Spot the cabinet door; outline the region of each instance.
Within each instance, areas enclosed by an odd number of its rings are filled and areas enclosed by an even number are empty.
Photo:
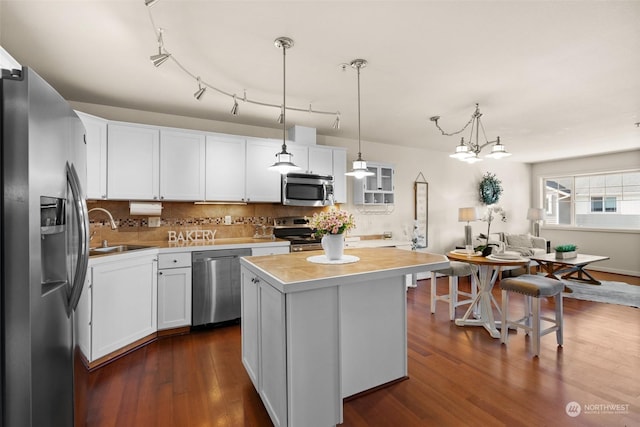
[[[110,124],[108,126],[108,153],[107,175],[108,181],[107,194],[109,199],[155,200],[159,198],[159,132],[158,128],[121,124]]]
[[[204,200],[205,192],[205,135],[200,133],[161,129],[160,137],[160,198],[166,200],[178,200],[199,201]]]
[[[308,149],[309,169],[309,173],[321,175],[334,175],[333,166],[333,151],[331,147],[311,146]]]
[[[347,155],[346,150],[340,149],[332,149],[334,186],[334,199],[335,203],[347,203],[347,178],[345,174],[347,171]]]
[[[92,271],[89,267],[83,289],[77,306],[75,311],[74,320],[74,325],[76,341],[82,353],[83,353],[87,360],[92,361],[91,348],[91,318],[92,296],[91,281]]]
[[[260,307],[259,311],[260,339],[259,343],[260,353],[260,369],[259,392],[275,426],[287,426],[287,371],[285,298],[285,296],[262,279],[259,279],[259,297]]]
[[[263,140],[253,139],[247,141],[246,150],[246,201],[255,202],[279,202],[281,199],[281,177],[279,173],[268,169],[275,161],[275,154],[279,151],[281,147],[273,142],[273,140]]]
[[[303,145],[296,145],[292,143],[287,142],[287,151],[292,154],[293,158],[293,163],[300,168],[299,173],[305,173],[309,172],[309,160],[308,158],[309,154],[308,147]],[[280,146],[283,144],[280,140]]]
[[[206,140],[206,194],[205,199],[212,201],[245,201],[245,195],[246,169],[245,165],[246,159],[246,143],[244,139],[231,138],[207,135]]]
[[[106,199],[107,195],[107,121],[100,118],[79,112],[76,112],[80,118],[85,128],[86,145],[87,153],[87,174],[86,195],[87,199]]]
[[[191,298],[192,280],[191,267],[182,267],[184,268],[164,269],[158,271],[158,330],[187,326],[191,324]]]
[[[242,361],[245,368],[256,389],[259,390],[259,332],[259,283],[256,276],[244,268],[241,268],[241,324],[242,332],[241,336],[242,342]]]
[[[92,298],[93,302],[92,325],[92,359],[95,360],[132,343],[157,331],[157,268],[156,255],[152,256],[143,256],[96,265],[92,268],[93,276]]]

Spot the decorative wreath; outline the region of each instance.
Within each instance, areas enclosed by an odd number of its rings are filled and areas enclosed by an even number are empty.
[[[503,191],[500,180],[496,178],[495,174],[487,172],[483,177],[479,185],[479,194],[481,202],[487,205],[493,204],[498,202],[499,198]]]

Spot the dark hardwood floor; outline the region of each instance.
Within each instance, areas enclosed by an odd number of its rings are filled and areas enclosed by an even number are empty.
[[[557,348],[554,333],[542,337],[540,358],[532,358],[527,339],[521,331],[511,334],[508,347],[502,345],[480,328],[456,326],[448,320],[446,305],[439,302],[436,316],[429,313],[429,280],[419,282],[418,288],[408,290],[408,331],[409,379],[373,393],[349,401],[344,404],[344,426],[640,426],[640,310],[630,307],[564,298],[564,347]],[[161,339],[91,373],[78,369],[77,425],[90,427],[117,426],[270,426],[270,420],[241,363],[240,326],[232,326]],[[640,285],[640,278],[600,273],[595,272],[596,277]],[[566,407],[572,402],[580,403],[582,412],[576,417],[567,416]],[[544,300],[544,310],[553,310],[553,300]],[[447,279],[443,277],[437,280],[444,290]],[[494,288],[494,294],[500,302],[498,290]],[[457,310],[460,317],[464,312],[462,307]],[[517,299],[511,309],[517,310]]]

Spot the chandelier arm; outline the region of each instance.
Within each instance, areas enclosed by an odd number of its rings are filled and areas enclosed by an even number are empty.
[[[164,40],[162,40],[162,30],[156,24],[153,18],[150,7],[147,7],[149,17],[156,39],[160,44],[160,48],[163,53],[170,54],[164,46]],[[290,111],[305,112],[316,114],[336,116],[340,114],[339,111],[330,111],[313,109],[310,104],[308,108],[304,108],[287,106],[285,108]],[[244,98],[239,98],[244,102],[256,105],[275,108],[282,109],[282,105],[260,101],[255,99],[246,98],[246,89]],[[199,82],[203,85],[223,95],[232,98],[237,95],[214,86],[204,80],[199,79]],[[190,71],[172,54],[169,59],[170,59],[186,74],[196,80],[198,81],[198,76]]]
[[[463,128],[455,132],[449,133],[445,132],[440,126],[438,123],[437,119],[432,119],[432,121],[434,121],[436,127],[441,131],[442,135],[447,136],[453,136],[459,134],[465,130],[466,130],[468,126],[472,123],[475,117],[472,114],[472,116],[469,120],[464,126]]]

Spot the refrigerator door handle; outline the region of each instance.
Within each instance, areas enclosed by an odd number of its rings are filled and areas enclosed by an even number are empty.
[[[89,252],[88,217],[87,206],[82,192],[79,178],[73,164],[66,164],[68,182],[70,186],[73,198],[73,206],[75,210],[75,215],[79,232],[78,235],[78,257],[75,274],[72,282],[71,293],[69,297],[69,306],[71,310],[75,310],[80,298],[85,279],[88,266]]]

